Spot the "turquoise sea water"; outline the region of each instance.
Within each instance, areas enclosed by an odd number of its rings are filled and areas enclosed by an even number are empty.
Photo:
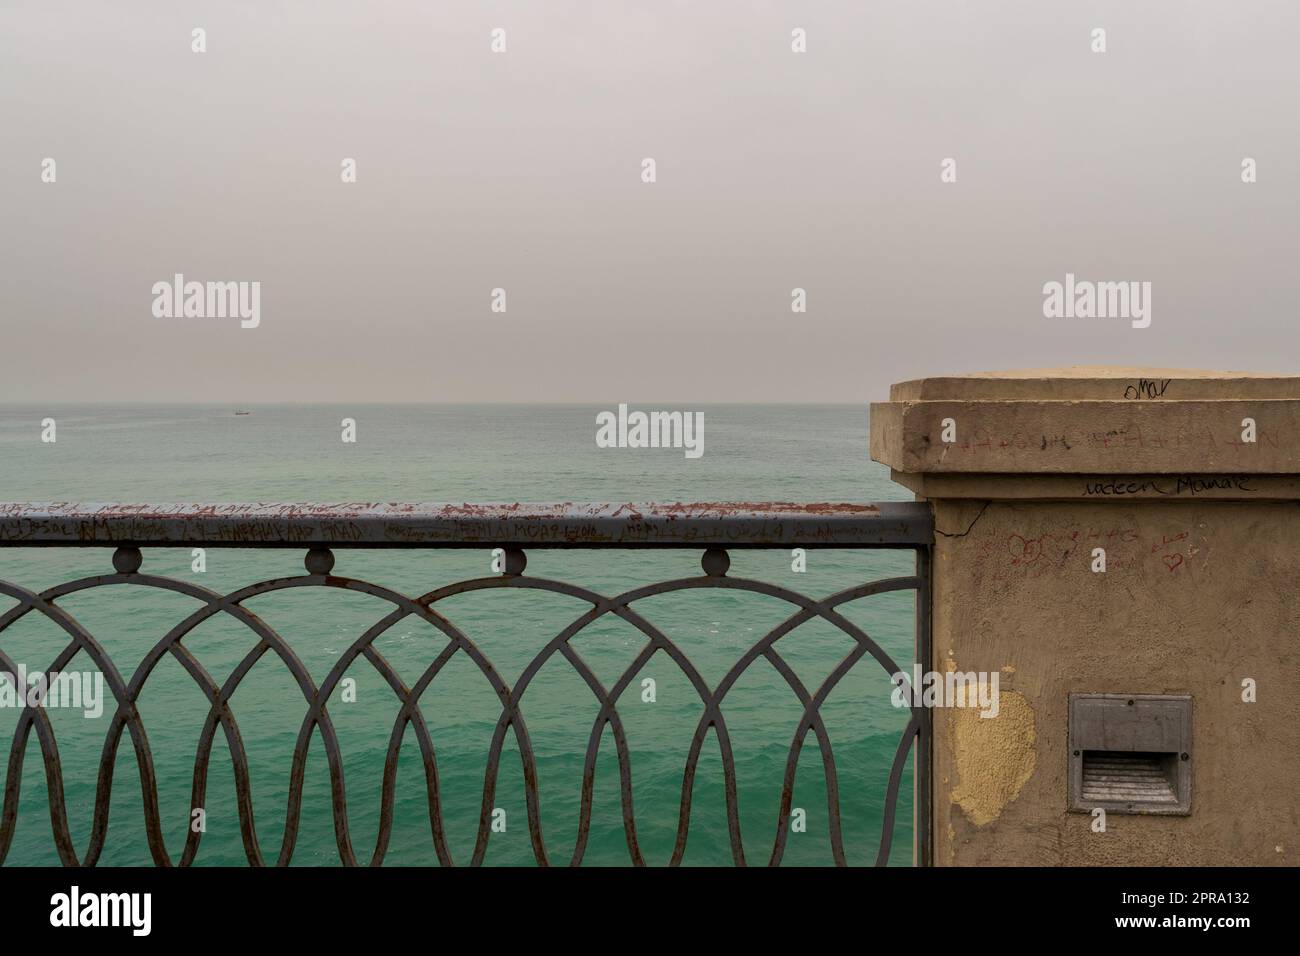
[[[0,501],[526,501],[871,501],[909,498],[868,455],[865,406],[704,406],[705,456],[695,461],[672,449],[598,449],[594,443],[596,406],[255,406],[247,417],[227,406],[0,407]],[[650,864],[667,862],[675,841],[684,763],[703,706],[683,673],[661,652],[640,673],[656,681],[656,701],[642,702],[639,678],[618,703],[629,743],[638,840]],[[851,864],[872,863],[878,844],[886,778],[907,713],[890,705],[888,675],[867,656],[843,679],[822,708],[836,758],[845,846]],[[456,864],[469,862],[478,824],[485,763],[501,705],[466,655],[458,653],[420,700],[437,755],[446,835]],[[748,862],[765,862],[773,845],[784,767],[801,708],[783,678],[760,657],[722,704],[736,758],[740,821]],[[583,761],[598,705],[573,668],[557,654],[529,687],[521,706],[537,757],[543,833],[552,862],[569,862],[577,834]],[[231,699],[249,759],[258,837],[267,860],[275,860],[283,835],[292,749],[307,705],[282,662],[267,653]],[[793,612],[791,606],[761,595],[708,589],[651,597],[635,608],[681,647],[712,686],[759,637]],[[177,860],[186,839],[196,745],[208,708],[202,692],[169,655],[146,683],[139,706],[154,757],[167,851]],[[378,828],[381,775],[398,700],[373,668],[360,657],[347,672],[357,680],[358,700],[328,704],[343,754],[351,839],[359,860],[369,861]],[[591,605],[556,594],[500,589],[456,596],[438,605],[512,683],[539,649]],[[357,592],[303,588],[259,596],[246,605],[286,638],[318,683],[345,649],[392,606]],[[58,602],[100,640],[127,679],[149,648],[199,605],[184,595],[117,585],[72,595]],[[733,552],[730,576],[762,579],[818,598],[864,581],[913,572],[910,551],[810,551],[806,573],[793,573],[788,550]],[[699,574],[699,551],[536,551],[526,572],[613,594],[642,584]],[[449,582],[491,575],[487,549],[433,551],[338,551],[334,574],[368,580],[415,597]],[[192,572],[190,549],[146,549],[143,570],[226,592],[257,581],[303,573],[302,552],[210,549],[205,573]],[[112,708],[91,720],[75,710],[50,709],[62,760],[70,824],[79,853],[89,837],[99,757]],[[416,734],[408,729],[401,749],[388,865],[436,864]],[[710,732],[696,774],[686,865],[731,863],[719,745]],[[218,732],[204,801],[207,821],[197,865],[244,864],[229,749]],[[100,864],[149,864],[139,780],[130,739],[123,737],[113,784],[109,834]],[[806,832],[788,834],[785,865],[831,863],[825,783],[820,753],[811,734],[800,756],[793,805],[806,811]],[[35,590],[111,569],[109,549],[0,549],[0,578]],[[318,732],[310,748],[294,865],[338,864],[325,753]],[[33,733],[26,750],[19,817],[7,865],[55,864],[41,753]],[[505,831],[492,833],[485,862],[493,865],[533,863],[518,747],[508,734],[493,806],[504,811]],[[597,763],[587,864],[627,864],[614,743],[607,727]],[[914,595],[901,592],[867,598],[841,609],[906,668],[912,660]],[[849,637],[826,623],[808,622],[776,645],[807,686],[814,689],[852,647]],[[640,632],[609,615],[574,638],[573,645],[608,688],[646,643]],[[219,684],[255,643],[252,631],[224,614],[200,624],[184,643]],[[448,643],[432,625],[407,617],[375,643],[409,685]],[[33,612],[0,634],[0,649],[30,670],[43,670],[67,642],[61,629]],[[891,864],[911,863],[911,764],[900,793]],[[0,707],[0,759],[7,759],[19,710]],[[357,419],[358,443],[340,442],[340,419]],[[41,419],[57,421],[57,442],[40,442]],[[92,663],[80,653],[69,669],[92,671]]]

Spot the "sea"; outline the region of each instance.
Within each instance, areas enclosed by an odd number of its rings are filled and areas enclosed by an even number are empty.
[[[0,502],[862,502],[912,499],[869,455],[866,405],[704,405],[704,455],[688,459],[679,448],[597,448],[597,405],[281,405],[244,406],[176,405],[0,405]],[[746,862],[767,863],[780,827],[787,831],[782,866],[832,864],[826,772],[813,734],[799,753],[790,815],[781,814],[781,786],[803,708],[785,679],[760,656],[721,703],[735,760],[738,818]],[[246,865],[229,743],[217,732],[200,813],[191,805],[196,753],[209,702],[182,666],[167,654],[149,676],[137,702],[153,758],[166,852],[177,862],[191,827],[202,827],[196,866]],[[699,695],[676,663],[658,651],[616,703],[627,737],[636,838],[647,864],[665,865],[676,843],[687,757],[703,708]],[[887,776],[909,712],[892,704],[889,674],[867,655],[840,681],[821,708],[834,756],[845,853],[850,865],[872,864],[880,844]],[[502,704],[471,659],[458,651],[419,700],[436,761],[442,822],[452,863],[470,863],[479,826],[488,756]],[[544,665],[519,702],[536,758],[541,836],[551,864],[570,864],[578,842],[584,762],[600,703],[569,662],[557,653]],[[293,750],[308,704],[281,658],[267,652],[230,699],[249,767],[255,830],[266,862],[279,858],[288,813]],[[394,691],[363,656],[327,704],[342,755],[349,834],[358,860],[370,863],[379,831],[384,763],[400,706]],[[645,598],[633,607],[671,639],[713,687],[748,648],[794,611],[785,601],[735,590],[702,589]],[[591,605],[550,592],[495,588],[455,596],[436,605],[512,684],[543,647]],[[286,641],[317,683],[360,635],[392,609],[382,599],[342,589],[298,588],[257,596],[245,603]],[[102,644],[126,680],[166,632],[200,605],[191,597],[150,588],[119,585],[88,589],[57,601]],[[803,571],[789,549],[734,550],[729,575],[766,581],[818,598],[868,580],[914,573],[910,551],[808,550]],[[605,595],[701,572],[698,549],[648,550],[536,550],[528,554],[527,575],[577,584]],[[489,548],[439,550],[337,550],[334,575],[369,581],[414,597],[449,583],[493,575]],[[100,718],[70,707],[48,708],[59,749],[69,825],[79,855],[89,841],[101,752],[115,702],[109,696]],[[208,549],[200,571],[189,548],[145,549],[142,570],[226,593],[255,582],[306,573],[298,550]],[[436,865],[425,769],[413,727],[400,746],[386,866]],[[733,863],[719,738],[709,731],[693,778],[684,866]],[[519,746],[507,733],[493,799],[485,865],[535,865]],[[139,772],[128,734],[118,748],[102,865],[150,865]],[[309,746],[292,865],[340,865],[326,753],[318,731]],[[596,760],[589,834],[582,865],[629,865],[615,738],[606,726]],[[34,732],[27,743],[8,865],[57,865],[41,751]],[[0,548],[0,580],[36,591],[111,570],[111,548]],[[905,669],[913,662],[914,594],[897,592],[864,598],[841,609]],[[813,620],[782,637],[775,647],[808,688],[816,688],[854,646],[847,634]],[[573,637],[572,646],[608,688],[647,644],[640,631],[608,614]],[[246,625],[222,613],[200,624],[183,643],[219,685],[259,640]],[[409,686],[447,646],[448,638],[426,622],[407,617],[374,643]],[[45,669],[68,641],[64,630],[31,612],[0,632],[0,650],[30,673]],[[912,864],[912,766],[909,758],[899,797],[889,864]],[[9,769],[20,709],[0,706],[0,757]],[[93,678],[95,664],[81,651],[68,666]],[[343,419],[355,420],[355,442],[342,442]],[[54,419],[54,442],[41,440],[45,419]],[[679,404],[647,402],[632,408],[683,409]],[[15,603],[0,595],[0,615]]]

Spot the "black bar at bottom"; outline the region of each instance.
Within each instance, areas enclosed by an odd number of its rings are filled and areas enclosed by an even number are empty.
[[[373,946],[423,940],[422,948],[440,945],[531,948],[560,936],[584,948],[677,948],[690,937],[740,939],[788,937],[805,949],[822,950],[836,937],[855,949],[919,952],[990,947],[1074,948],[1080,939],[1183,940],[1194,934],[1230,948],[1253,930],[1271,930],[1275,940],[1293,926],[1295,870],[1280,868],[1077,869],[705,870],[558,870],[314,869],[66,870],[37,868],[0,870],[0,890],[8,940],[30,948],[33,934],[81,932],[133,944],[133,927],[67,927],[74,891],[80,912],[102,905],[100,894],[149,894],[148,938],[170,943],[205,940],[220,953],[253,942],[327,943],[331,952],[353,940]],[[122,908],[127,898],[117,897],[105,909],[141,913]]]

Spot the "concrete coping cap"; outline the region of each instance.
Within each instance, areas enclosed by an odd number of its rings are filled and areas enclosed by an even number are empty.
[[[870,405],[871,458],[889,466],[898,478],[909,475],[1072,476],[1091,482],[1113,482],[1117,476],[1288,476],[1293,483],[1279,497],[1291,497],[1300,484],[1300,377],[1259,373],[1117,366],[1081,367],[928,377],[893,385],[890,401]],[[920,493],[918,483],[903,481]],[[1236,485],[1231,493],[1244,494]]]
[[[1075,366],[1052,369],[1027,369],[929,377],[892,384],[889,399],[894,402],[953,400],[1036,400],[1161,401],[1194,400],[1283,399],[1300,400],[1300,377],[1239,371],[1110,366]]]

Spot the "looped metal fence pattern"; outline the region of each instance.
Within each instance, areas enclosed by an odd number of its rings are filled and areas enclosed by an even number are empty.
[[[210,705],[200,736],[192,777],[191,808],[204,807],[212,748],[219,727],[231,754],[243,851],[251,865],[287,865],[293,857],[300,822],[308,748],[318,731],[327,757],[335,839],[344,865],[361,864],[349,830],[342,755],[326,704],[353,662],[364,657],[396,695],[400,707],[390,734],[383,773],[378,834],[367,863],[383,863],[393,830],[398,757],[408,726],[413,728],[422,758],[433,847],[442,865],[454,864],[444,827],[437,758],[419,701],[454,655],[464,653],[491,687],[501,705],[488,754],[477,833],[470,864],[482,864],[488,847],[500,761],[508,732],[513,733],[521,759],[530,841],[537,864],[558,862],[544,840],[540,809],[537,763],[521,704],[534,676],[558,653],[596,697],[599,709],[589,734],[584,764],[576,845],[562,862],[581,864],[590,835],[596,762],[605,728],[609,726],[616,751],[624,835],[631,863],[645,865],[634,816],[631,753],[616,703],[652,657],[662,650],[684,674],[703,705],[684,768],[675,843],[669,864],[679,865],[686,850],[696,769],[710,728],[715,734],[721,754],[729,844],[734,863],[747,865],[738,810],[736,765],[722,704],[749,666],[762,657],[778,672],[803,708],[789,747],[769,864],[778,865],[784,855],[798,759],[810,732],[823,759],[831,851],[837,865],[846,865],[835,757],[820,706],[857,661],[869,655],[891,676],[901,667],[866,633],[837,610],[850,601],[893,591],[917,592],[917,653],[928,655],[928,549],[917,547],[918,573],[858,585],[819,600],[761,581],[728,577],[729,557],[723,547],[709,547],[702,556],[703,575],[671,580],[608,596],[575,585],[525,575],[526,557],[517,545],[505,548],[503,575],[456,582],[414,598],[366,581],[332,576],[334,557],[329,549],[315,542],[306,555],[306,575],[263,581],[225,595],[181,580],[141,573],[142,555],[136,546],[119,546],[112,560],[117,573],[84,578],[38,593],[0,580],[0,594],[18,602],[0,617],[0,633],[31,612],[46,617],[64,631],[69,641],[44,673],[52,678],[80,651],[101,671],[115,704],[101,754],[90,836],[84,855],[78,855],[69,828],[61,759],[49,717],[41,705],[23,707],[8,754],[0,830],[0,864],[8,854],[17,823],[24,758],[33,729],[42,753],[54,845],[65,866],[95,865],[105,847],[115,764],[124,731],[129,733],[138,768],[149,852],[157,866],[190,865],[198,853],[203,831],[190,828],[179,861],[173,861],[164,844],[154,759],[136,701],[158,662],[171,654],[202,692]],[[273,860],[267,858],[257,837],[248,758],[230,699],[255,664],[269,651],[280,659],[308,705],[293,750],[284,834]],[[764,595],[790,604],[793,612],[749,648],[711,688],[679,646],[631,607],[646,597],[695,589],[728,589]],[[439,602],[458,594],[500,588],[552,592],[592,605],[538,651],[513,685],[507,683],[474,641],[436,609]],[[243,603],[261,594],[306,587],[357,591],[389,602],[393,610],[355,639],[318,685],[289,644]],[[194,598],[202,604],[155,643],[127,679],[101,645],[57,600],[96,587],[158,588]],[[914,706],[899,740],[885,788],[884,809],[876,865],[889,860],[900,785],[908,756],[915,751],[917,784],[917,861],[928,862],[928,713]],[[829,623],[853,640],[851,650],[816,688],[806,687],[774,645],[791,630],[815,618]],[[648,642],[610,686],[603,684],[573,646],[573,637],[605,615],[615,615],[642,633]],[[252,631],[258,641],[219,685],[181,641],[200,624],[219,614],[229,615]],[[391,627],[414,616],[440,631],[449,641],[413,684],[407,685],[374,644]],[[0,643],[0,669],[25,701],[29,692]]]

